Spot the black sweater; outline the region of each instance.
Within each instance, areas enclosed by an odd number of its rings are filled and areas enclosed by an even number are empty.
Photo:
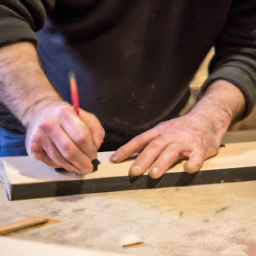
[[[21,41],[31,41],[37,46],[39,41],[38,52],[45,70],[52,83],[64,99],[70,102],[69,82],[67,75],[69,71],[74,71],[77,79],[80,100],[82,108],[95,114],[100,120],[107,133],[106,142],[106,150],[115,149],[136,135],[154,126],[160,122],[177,116],[189,97],[188,85],[204,57],[212,46],[216,45],[216,54],[210,66],[210,76],[201,89],[203,93],[214,80],[223,79],[230,81],[242,91],[246,99],[246,116],[250,113],[255,103],[256,91],[256,0],[250,0],[150,0],[47,0],[0,0],[0,45]],[[17,132],[26,132],[20,123],[2,106],[0,110],[0,127]]]

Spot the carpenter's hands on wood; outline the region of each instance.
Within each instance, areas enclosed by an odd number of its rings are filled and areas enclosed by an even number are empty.
[[[40,160],[52,167],[62,167],[71,172],[77,174],[86,174],[92,171],[93,167],[91,161],[97,157],[97,152],[104,138],[104,131],[98,119],[92,114],[79,109],[79,117],[72,106],[64,102],[55,102],[45,107],[40,107],[35,110],[29,119],[32,120],[28,126],[26,137],[26,148],[29,155],[35,159]]]
[[[117,163],[122,161],[131,155],[136,152],[142,151],[133,164],[130,169],[129,174],[134,176],[141,175],[149,169],[149,175],[153,178],[158,178],[164,174],[168,169],[171,166],[181,159],[188,159],[184,166],[184,170],[190,173],[196,172],[202,167],[204,160],[217,154],[222,138],[232,120],[236,119],[241,116],[245,108],[245,100],[243,95],[238,88],[226,81],[219,80],[210,86],[204,96],[189,113],[181,117],[173,119],[169,121],[163,122],[146,132],[136,137],[120,148],[112,155],[111,160]]]
[[[115,155],[118,156],[118,161],[121,161],[128,157],[135,152],[138,152],[142,150],[141,154],[138,156],[130,170],[130,175],[141,175],[149,168],[149,175],[153,178],[157,178],[163,175],[168,169],[172,165],[180,159],[189,159],[187,163],[184,166],[185,171],[192,173],[200,169],[205,159],[216,154],[220,144],[220,137],[215,132],[213,125],[210,120],[203,120],[196,116],[188,114],[187,115],[168,121],[161,123],[152,129],[134,138],[128,143],[115,152]]]

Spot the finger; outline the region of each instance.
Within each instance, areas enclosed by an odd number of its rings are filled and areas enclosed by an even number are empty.
[[[48,157],[53,161],[59,166],[72,173],[83,175],[88,173],[91,172],[92,168],[88,168],[78,167],[77,166],[72,164],[64,158],[58,149],[51,140],[47,137],[43,140],[42,146],[45,152],[47,152]]]
[[[57,168],[60,167],[49,158],[44,150],[41,145],[42,143],[41,141],[43,140],[45,136],[43,132],[40,130],[35,130],[30,137],[27,132],[25,143],[26,149],[28,153],[28,155],[32,157],[33,159],[42,161],[43,162],[47,165],[51,167]]]
[[[159,133],[154,129],[152,129],[134,138],[126,144],[118,149],[110,158],[112,162],[114,162],[118,163],[129,157],[131,155],[140,151],[145,148],[148,143],[154,139],[158,137]]]
[[[200,170],[203,164],[205,157],[205,152],[202,150],[197,150],[199,151],[195,151],[189,156],[189,160],[187,162],[183,167],[185,171],[189,173],[193,173]]]
[[[80,108],[79,115],[81,119],[89,129],[92,136],[93,142],[97,149],[99,149],[104,139],[105,135],[105,131],[102,126],[100,122],[96,116],[81,109]]]
[[[177,146],[171,144],[161,153],[157,159],[150,168],[149,171],[149,176],[152,178],[156,179],[162,176],[169,168],[171,166],[175,163],[180,159],[180,154]]]
[[[61,167],[65,169],[70,172],[77,174],[84,174],[89,173],[92,169],[92,167],[84,170],[85,169],[80,169],[73,165],[65,159],[57,148],[47,135],[42,131],[42,130],[38,129],[34,132],[33,136],[32,141],[33,152],[37,151],[37,153],[35,156],[37,160],[40,160],[47,164],[50,163],[55,163],[51,166],[55,167]]]
[[[46,151],[48,156],[55,162],[59,164],[59,161],[61,161],[61,166],[66,169],[70,171],[71,169],[76,170],[71,166],[73,166],[79,171],[83,173],[87,173],[91,172],[93,168],[91,163],[91,159],[76,146],[70,138],[64,131],[61,127],[57,125],[49,129],[49,125],[40,125],[45,133],[45,138],[42,143],[43,147],[45,147],[45,151]],[[58,151],[54,150],[55,146]],[[68,161],[69,165],[66,165]],[[65,162],[62,160],[65,159]],[[60,152],[60,154],[57,153]]]
[[[34,142],[31,146],[30,155],[33,159],[38,160],[43,162],[47,165],[51,167],[58,168],[62,167],[58,165],[51,160],[41,146],[35,143]]]
[[[83,152],[92,160],[96,158],[97,156],[97,148],[94,147],[92,137],[90,131],[87,126],[83,123],[79,117],[75,112],[73,108],[67,107],[66,108],[62,108],[58,111],[60,111],[60,123],[63,129],[68,135],[72,141],[76,144],[79,149]],[[51,134],[52,127],[47,127],[47,133]]]
[[[134,162],[129,171],[129,175],[132,176],[137,176],[142,174],[152,165],[155,160],[161,153],[166,147],[166,144],[162,141],[158,139],[155,139],[149,143],[142,152],[137,158]]]

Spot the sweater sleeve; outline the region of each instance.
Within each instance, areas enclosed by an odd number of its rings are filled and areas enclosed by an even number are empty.
[[[234,0],[232,3],[228,18],[225,26],[221,34],[216,43],[215,48],[216,52],[214,57],[211,62],[209,69],[210,75],[203,85],[200,91],[201,96],[207,89],[210,84],[217,80],[222,79],[229,81],[240,89],[246,100],[246,110],[242,118],[244,118],[249,115],[255,105],[256,97],[256,0]]]
[[[54,7],[55,3],[55,0],[0,0],[0,46],[11,43],[22,41],[30,41],[37,46],[38,44],[38,40],[35,32],[43,27],[46,17],[46,13],[51,11]]]

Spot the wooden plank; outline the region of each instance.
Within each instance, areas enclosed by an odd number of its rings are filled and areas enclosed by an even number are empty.
[[[60,221],[53,219],[51,216],[47,215],[39,215],[41,216],[37,216],[28,218],[12,223],[0,227],[0,235],[6,235],[15,231],[18,231],[30,227],[41,224],[44,224],[50,221],[60,222]]]
[[[220,183],[225,182],[234,182],[256,180],[256,142],[227,144],[225,147],[220,148],[218,155],[205,161],[201,171],[193,174],[189,174],[183,171],[183,161],[170,168],[164,176],[158,179],[151,179],[147,172],[141,176],[134,182],[130,183],[127,175],[130,167],[135,159],[130,159],[118,164],[113,164],[108,160],[112,152],[104,152],[98,154],[98,158],[101,162],[96,172],[87,175],[83,177],[75,176],[65,171],[58,171],[28,157],[8,157],[2,158],[2,165],[0,169],[1,180],[4,184],[9,200],[27,199],[79,194],[103,192],[155,188],[192,185]]]
[[[58,245],[52,244],[48,244],[31,241],[22,240],[13,238],[1,237],[0,240],[0,247],[1,255],[8,256],[18,255],[23,256],[23,255],[30,256],[35,256],[33,255],[42,256],[54,256],[58,255],[67,256],[73,255],[80,256],[120,256],[124,256],[128,254],[123,254],[107,252],[93,250],[85,249],[81,249],[69,246]]]

